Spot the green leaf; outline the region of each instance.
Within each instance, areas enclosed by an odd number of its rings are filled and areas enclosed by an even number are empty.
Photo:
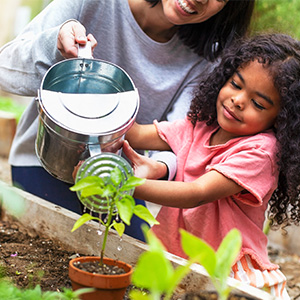
[[[128,196],[129,197],[124,196],[121,200],[119,200],[116,204],[120,218],[122,219],[125,224],[130,225],[130,221],[132,217],[134,209],[135,203],[132,197]]]
[[[140,178],[133,176],[129,178],[128,179],[125,183],[120,189],[120,191],[127,191],[132,189],[136,187],[137,186],[141,185],[147,180],[145,179]]]
[[[150,226],[152,226],[159,223],[153,216],[150,212],[145,206],[141,205],[136,205],[134,208],[134,214],[136,215],[143,220],[150,224]]]
[[[80,195],[83,199],[84,198],[95,195],[102,195],[104,193],[104,189],[103,189],[99,186],[90,186],[88,187],[87,187],[81,190],[81,193]]]
[[[111,171],[110,175],[111,177],[111,179],[113,183],[116,187],[121,183],[122,179],[122,174],[121,170],[117,167],[116,167]]]
[[[92,186],[98,186],[102,187],[104,186],[104,182],[103,179],[97,176],[87,176],[87,177],[80,179],[76,184],[71,187],[70,188],[71,191],[78,191],[86,188]]]
[[[217,264],[216,255],[214,249],[206,243],[206,242],[195,236],[182,229],[180,229],[181,238],[181,242],[183,250],[191,259],[194,259],[202,265],[206,270],[210,276],[213,276],[215,272],[216,264]]]
[[[216,277],[221,280],[226,280],[226,279],[229,275],[231,268],[232,265],[234,261],[237,257],[241,249],[242,242],[242,238],[240,233],[237,229],[233,229],[225,236],[216,253],[217,260],[216,273]]]
[[[130,299],[135,300],[150,300],[152,299],[149,295],[144,292],[137,290],[131,290],[129,294]]]
[[[170,261],[165,257],[163,252],[145,252],[140,255],[139,259],[132,276],[132,281],[135,286],[145,288],[152,292],[153,291],[163,293],[168,289],[169,283],[173,272],[173,268]]]
[[[150,229],[146,224],[142,224],[142,230],[145,237],[146,241],[149,246],[149,250],[152,251],[161,252],[166,251],[166,250],[162,243]]]
[[[82,215],[75,223],[71,231],[72,232],[79,228],[80,227],[87,222],[91,220],[98,220],[99,222],[99,218],[91,216],[90,214],[86,213]]]
[[[170,279],[168,290],[166,291],[168,296],[171,296],[174,292],[175,289],[183,279],[190,271],[191,262],[186,262],[188,263],[184,266],[178,266],[175,270],[171,278]]]
[[[115,229],[120,237],[122,236],[125,230],[125,226],[124,223],[120,222],[115,222],[114,220],[113,225],[114,229]]]
[[[103,197],[115,198],[114,197],[116,192],[116,188],[111,184],[108,184],[104,187],[103,192],[101,195]]]

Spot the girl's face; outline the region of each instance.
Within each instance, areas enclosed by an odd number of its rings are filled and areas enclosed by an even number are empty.
[[[196,23],[200,23],[208,19],[222,10],[228,1],[229,0],[162,0],[162,5],[165,17],[167,18],[169,22],[175,25],[182,25]]]
[[[240,136],[252,135],[267,130],[273,126],[280,109],[280,96],[273,83],[273,79],[269,74],[267,69],[257,61],[253,61],[238,70],[225,84],[220,91],[217,100],[217,119],[220,126],[223,136],[229,139]]]

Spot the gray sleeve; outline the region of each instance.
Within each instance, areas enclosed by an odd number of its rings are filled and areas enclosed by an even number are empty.
[[[172,106],[169,110],[166,115],[166,120],[169,121],[173,121],[179,119],[183,119],[186,117],[190,107],[191,102],[194,96],[196,90],[199,84],[200,80],[209,74],[216,66],[218,62],[217,61],[213,63],[206,63],[204,69],[201,63],[199,66],[199,69],[195,71],[198,72],[197,76],[195,76],[195,77],[192,82],[191,82],[183,88],[179,90],[179,94],[177,98],[174,102]]]
[[[0,88],[8,92],[26,96],[35,96],[44,75],[48,68],[55,63],[64,59],[61,55],[57,48],[57,35],[62,24],[69,19],[77,19],[80,13],[83,1],[77,0],[55,0],[47,7],[23,29],[20,35],[0,49]]]
[[[150,157],[155,160],[158,161],[165,163],[168,169],[168,180],[173,180],[176,174],[177,170],[177,158],[176,156],[173,152],[169,151],[161,151],[159,152],[153,151],[150,152]]]

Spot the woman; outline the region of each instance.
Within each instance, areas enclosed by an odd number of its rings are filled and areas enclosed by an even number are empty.
[[[228,1],[224,0],[109,0],[55,0],[42,11],[21,33],[17,38],[0,49],[0,86],[4,91],[26,96],[36,96],[41,80],[49,67],[66,58],[77,57],[76,43],[84,44],[87,40],[91,40],[94,57],[112,62],[120,66],[129,74],[139,91],[141,103],[137,121],[142,124],[151,123],[155,119],[164,119],[168,113],[168,120],[176,119],[185,114],[189,107],[192,90],[199,78],[218,56],[236,37],[245,35],[249,26],[255,0]],[[75,193],[69,192],[69,185],[54,178],[42,168],[36,156],[34,147],[37,128],[38,114],[35,101],[31,102],[20,121],[10,154],[9,161],[12,166],[12,178],[14,183],[29,192],[73,211],[81,213],[79,202]],[[169,155],[162,152],[163,157],[157,158],[168,164]],[[138,238],[142,238],[142,234],[138,234],[126,232]]]

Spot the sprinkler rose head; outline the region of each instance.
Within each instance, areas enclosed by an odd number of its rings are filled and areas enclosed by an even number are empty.
[[[121,188],[130,176],[134,176],[133,171],[129,163],[122,157],[118,155],[111,153],[102,153],[94,156],[90,157],[78,166],[74,167],[78,170],[76,175],[75,182],[76,183],[82,179],[91,176],[95,176],[101,178],[105,181],[110,181],[110,172],[117,167],[120,171],[121,176],[119,186],[117,187]],[[106,197],[95,194],[83,198],[80,189],[77,193],[79,199],[85,207],[93,212],[100,213],[107,213],[110,206],[110,199]],[[134,189],[122,192],[125,194],[133,196]]]

